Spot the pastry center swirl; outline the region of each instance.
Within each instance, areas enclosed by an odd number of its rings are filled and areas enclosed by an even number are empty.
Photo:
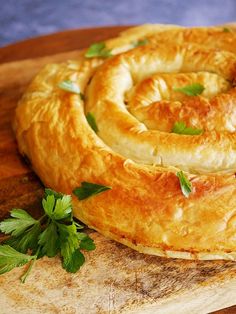
[[[86,111],[94,113],[99,129],[99,137],[116,152],[139,163],[167,166],[172,166],[195,173],[214,172],[232,172],[236,170],[236,152],[235,143],[236,109],[234,105],[236,101],[236,91],[234,87],[236,64],[236,58],[233,53],[192,44],[173,45],[153,44],[134,49],[107,60],[96,72],[87,91]],[[188,127],[199,128],[203,130],[203,134],[195,136],[171,133],[174,124],[179,121],[184,122]],[[198,83],[204,87],[203,93],[198,96],[188,96],[175,89]]]

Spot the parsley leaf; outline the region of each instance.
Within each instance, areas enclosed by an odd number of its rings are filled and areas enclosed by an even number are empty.
[[[183,194],[187,199],[189,195],[192,191],[192,186],[190,182],[187,177],[186,177],[182,171],[178,171],[180,172],[176,172],[178,173],[176,174],[179,179],[181,190]]]
[[[145,38],[144,39],[140,39],[140,40],[133,42],[132,43],[133,46],[136,47],[143,46],[149,43],[149,40]]]
[[[77,229],[83,229],[84,227],[84,226],[75,221],[74,220],[74,224],[75,224]],[[82,234],[81,232],[80,234]]]
[[[111,187],[106,186],[92,183],[86,182],[82,182],[81,185],[81,187],[78,187],[73,190],[74,195],[76,195],[79,200],[83,200],[87,198],[101,193],[107,190],[111,189]]]
[[[80,267],[84,264],[85,260],[85,258],[83,254],[81,253],[79,249],[76,249],[72,254],[67,257],[69,258],[64,259],[63,262],[63,268],[67,270],[69,272],[74,273],[78,271]]]
[[[53,213],[55,204],[55,200],[56,202],[54,195],[48,195],[45,200],[44,198],[42,201],[43,208],[46,214],[47,215],[51,218],[53,217]]]
[[[81,241],[83,241],[85,238],[86,240],[87,234],[85,233],[81,232],[77,234],[78,239]],[[78,229],[78,228],[77,227],[77,229]]]
[[[45,255],[49,257],[54,257],[58,252],[59,247],[58,244],[58,236],[57,227],[55,223],[53,222],[51,222],[44,231],[40,234],[38,243],[41,247],[41,252],[42,256]]]
[[[22,253],[28,253],[26,252],[30,249],[35,253],[37,249],[38,243],[38,238],[42,230],[41,231],[41,226],[38,220],[37,223],[32,227],[19,236],[15,237],[12,237],[4,241],[4,244],[6,244],[12,247],[16,250]]]
[[[103,42],[99,42],[101,43],[95,43],[90,46],[86,52],[85,55],[86,58],[101,57],[106,58],[112,56],[111,49],[107,49],[105,43]]]
[[[70,272],[75,272],[79,269],[82,264],[81,263],[81,257],[79,263],[73,262],[73,256],[75,253],[79,248],[79,243],[78,239],[76,226],[74,224],[70,225],[66,225],[58,224],[59,233],[59,237],[61,252],[61,254],[63,258],[63,268]],[[76,253],[76,256],[80,255],[80,257],[82,253],[80,254]],[[84,263],[84,259],[83,257],[83,261]]]
[[[22,234],[28,228],[38,222],[36,220],[24,210],[20,209],[13,209],[10,213],[11,217],[14,217],[6,219],[0,223],[0,231],[6,234],[10,234],[13,236],[18,236]]]
[[[58,85],[59,88],[65,91],[80,95],[81,100],[84,100],[84,95],[82,94],[78,85],[70,80],[67,80],[60,82]]]
[[[81,238],[80,245],[80,249],[81,249],[89,251],[94,250],[96,248],[94,243],[93,239],[92,239],[86,235],[82,240]]]
[[[231,30],[227,27],[225,27],[221,30],[224,32],[231,32]]]
[[[18,252],[13,248],[8,245],[1,245],[0,248],[0,274],[2,274],[11,270],[16,267],[22,266],[30,261],[36,257],[32,256]]]
[[[172,133],[188,135],[199,135],[203,133],[203,131],[204,130],[190,127],[187,127],[185,123],[181,121],[179,121],[175,123],[172,130]]]
[[[47,188],[45,188],[45,194],[44,198],[45,198],[49,195],[54,195],[54,196],[56,200],[62,198],[63,196],[63,194],[55,191],[51,189]]]
[[[205,89],[204,86],[198,83],[194,83],[194,84],[183,86],[185,87],[177,88],[173,88],[174,91],[179,92],[180,92],[189,96],[196,96],[201,94],[204,90]]]
[[[78,242],[77,231],[75,224],[67,225],[63,225],[65,224],[58,223],[57,226],[58,226],[59,234],[60,245],[62,250],[62,256],[66,256],[71,254],[74,250],[78,248],[79,244]]]
[[[72,211],[71,198],[69,195],[63,195],[62,198],[55,199],[55,196],[53,195],[48,195],[42,202],[45,213],[52,219],[59,220],[63,219],[67,217],[71,214]]]
[[[96,134],[98,131],[98,129],[94,115],[90,112],[88,112],[86,116],[87,121],[90,126],[94,131]]]
[[[60,220],[65,218],[69,216],[72,212],[71,196],[69,195],[64,195],[60,200],[59,198],[56,202],[56,206],[55,207],[53,216],[55,220]]]

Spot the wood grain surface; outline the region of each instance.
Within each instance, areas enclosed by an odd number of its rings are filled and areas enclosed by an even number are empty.
[[[187,261],[162,258],[140,254],[122,245],[109,240],[95,232],[87,230],[95,240],[97,248],[95,251],[86,253],[86,263],[77,274],[68,274],[61,268],[59,259],[55,258],[51,259],[44,258],[36,262],[35,267],[27,282],[23,285],[18,280],[23,271],[24,267],[16,269],[9,273],[0,276],[0,313],[80,313],[84,314],[105,313],[207,313],[231,306],[236,304],[236,263],[220,261]],[[42,66],[49,62],[58,62],[68,59],[76,58],[81,52],[72,50],[84,48],[93,42],[99,41],[117,35],[124,27],[111,27],[107,28],[88,29],[68,31],[25,41],[0,49],[0,203],[0,220],[7,216],[10,209],[14,207],[18,207],[26,209],[36,217],[40,215],[41,209],[40,200],[43,194],[43,186],[24,159],[19,156],[11,127],[11,122],[16,104],[29,82]],[[231,314],[236,313],[236,306],[215,312],[219,314],[227,313]]]

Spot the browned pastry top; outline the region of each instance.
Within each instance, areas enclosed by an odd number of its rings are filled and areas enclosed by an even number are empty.
[[[17,107],[14,126],[20,151],[30,159],[34,169],[45,185],[65,193],[70,193],[84,181],[111,186],[111,190],[82,201],[73,196],[76,217],[103,234],[142,252],[170,257],[206,259],[236,259],[236,162],[235,128],[236,124],[236,79],[236,33],[223,27],[187,29],[175,26],[145,25],[123,32],[119,37],[106,42],[107,47],[111,49],[114,56],[106,59],[98,58],[86,59],[83,55],[79,60],[47,65],[32,82]],[[201,135],[187,135],[171,133],[173,126],[177,121],[184,121],[188,127],[203,129]],[[86,99],[59,89],[58,84],[65,80],[70,80],[79,87]],[[192,184],[192,191],[187,198],[182,194],[177,174],[181,169]],[[188,96],[175,90],[195,83],[204,86],[203,94],[196,96]],[[99,130],[97,134],[90,128],[85,115],[89,112],[94,115]],[[148,43],[134,48],[134,43],[145,39]]]

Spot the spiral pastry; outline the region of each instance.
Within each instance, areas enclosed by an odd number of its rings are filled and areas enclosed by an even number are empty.
[[[70,194],[84,182],[111,187],[107,191],[82,200],[73,195],[74,215],[90,227],[108,237],[144,253],[168,257],[191,259],[227,259],[236,260],[236,129],[236,32],[221,27],[187,29],[176,26],[144,25],[124,32],[119,37],[106,42],[107,49],[111,49],[112,56],[108,58],[87,58],[83,54],[78,60],[60,64],[49,64],[39,73],[30,85],[18,105],[16,111],[14,126],[20,152],[29,158],[35,171],[46,186],[58,191]],[[84,96],[68,92],[58,87],[63,81],[72,82]],[[184,92],[186,86],[197,86],[203,86],[201,93],[194,96]],[[181,123],[190,130],[201,130],[197,133],[175,131],[176,123]],[[96,131],[92,129],[86,118],[91,113],[96,121]],[[189,194],[184,193],[181,178],[188,184]]]

